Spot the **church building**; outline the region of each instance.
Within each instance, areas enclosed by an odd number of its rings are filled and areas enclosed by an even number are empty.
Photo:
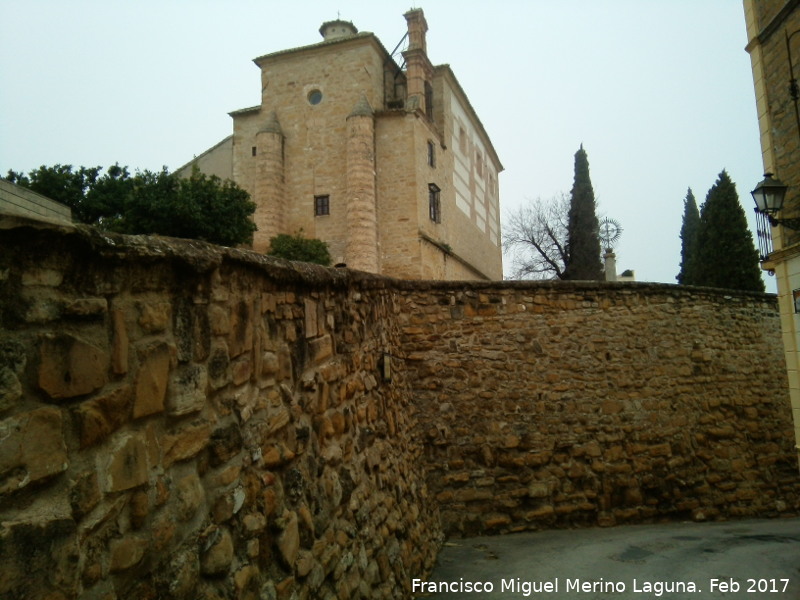
[[[489,137],[448,64],[433,66],[426,52],[427,23],[421,8],[406,12],[407,31],[396,54],[390,53],[373,33],[359,32],[352,23],[340,20],[325,22],[320,29],[322,42],[260,56],[254,60],[261,73],[261,104],[232,112],[233,134],[181,169],[184,175],[195,165],[203,172],[231,179],[248,191],[256,205],[253,249],[264,253],[274,235],[298,233],[327,242],[333,260],[350,268],[402,278],[459,280],[502,280],[498,175],[503,168]]]

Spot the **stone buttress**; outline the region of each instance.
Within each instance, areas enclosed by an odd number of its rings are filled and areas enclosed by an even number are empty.
[[[257,207],[253,218],[258,229],[254,236],[253,249],[257,252],[264,252],[268,250],[271,238],[286,231],[284,180],[284,154],[283,150],[284,136],[275,112],[273,110],[265,124],[256,135],[256,151],[257,160],[254,201]]]
[[[365,96],[362,96],[347,119],[347,157],[346,190],[347,198],[346,219],[347,225],[346,264],[351,268],[375,273],[379,272],[375,168],[374,114]]]

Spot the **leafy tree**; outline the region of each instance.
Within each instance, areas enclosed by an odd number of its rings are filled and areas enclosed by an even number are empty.
[[[513,277],[522,279],[526,278],[541,279],[563,279],[567,261],[567,230],[570,201],[565,193],[546,202],[538,199],[530,204],[519,208],[516,212],[511,213],[503,230],[503,240],[504,250],[512,255]]]
[[[567,263],[563,279],[572,280],[603,280],[603,267],[601,261],[601,250],[599,236],[599,223],[596,213],[596,203],[590,178],[587,154],[582,145],[575,155],[574,183],[572,188],[568,222]]]
[[[695,251],[697,235],[700,219],[700,215],[695,198],[691,189],[689,187],[684,203],[684,212],[680,234],[681,244],[681,258],[680,271],[676,278],[679,284],[685,283],[686,275],[691,258]]]
[[[77,220],[109,230],[131,234],[155,234],[178,237],[201,239],[214,243],[231,246],[252,241],[252,235],[256,228],[250,217],[256,209],[246,192],[231,181],[223,181],[215,176],[207,176],[195,168],[189,178],[184,179],[163,169],[159,172],[143,171],[131,176],[127,168],[115,164],[102,175],[100,167],[74,169],[71,165],[43,166],[27,175],[9,171],[7,179],[70,206]]]
[[[745,213],[739,201],[735,186],[724,169],[714,185],[709,191],[701,208],[695,249],[690,258],[684,282],[685,284],[764,292],[764,286],[759,265],[759,257],[746,221]]]
[[[293,235],[285,234],[280,234],[270,239],[270,250],[266,253],[270,256],[291,260],[315,263],[325,266],[330,266],[332,260],[326,243],[318,239],[305,238],[301,231]]]

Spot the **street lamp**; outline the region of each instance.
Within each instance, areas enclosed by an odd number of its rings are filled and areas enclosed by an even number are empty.
[[[800,228],[794,225],[800,225],[800,219],[778,219],[775,215],[782,210],[785,197],[788,187],[779,180],[773,177],[772,173],[765,173],[762,181],[752,190],[751,194],[755,202],[756,222],[756,231],[759,247],[760,262],[768,261],[769,257],[773,250],[771,231],[770,226],[782,225],[794,229]]]
[[[774,225],[778,224],[772,222],[775,214],[782,210],[786,192],[788,187],[770,173],[765,173],[764,178],[755,188],[751,193],[756,205],[756,212],[770,216],[770,223]]]

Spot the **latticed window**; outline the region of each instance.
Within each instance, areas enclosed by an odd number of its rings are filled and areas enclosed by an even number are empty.
[[[314,212],[315,216],[324,216],[330,214],[330,204],[329,195],[319,195],[314,197],[315,203],[314,208]]]

